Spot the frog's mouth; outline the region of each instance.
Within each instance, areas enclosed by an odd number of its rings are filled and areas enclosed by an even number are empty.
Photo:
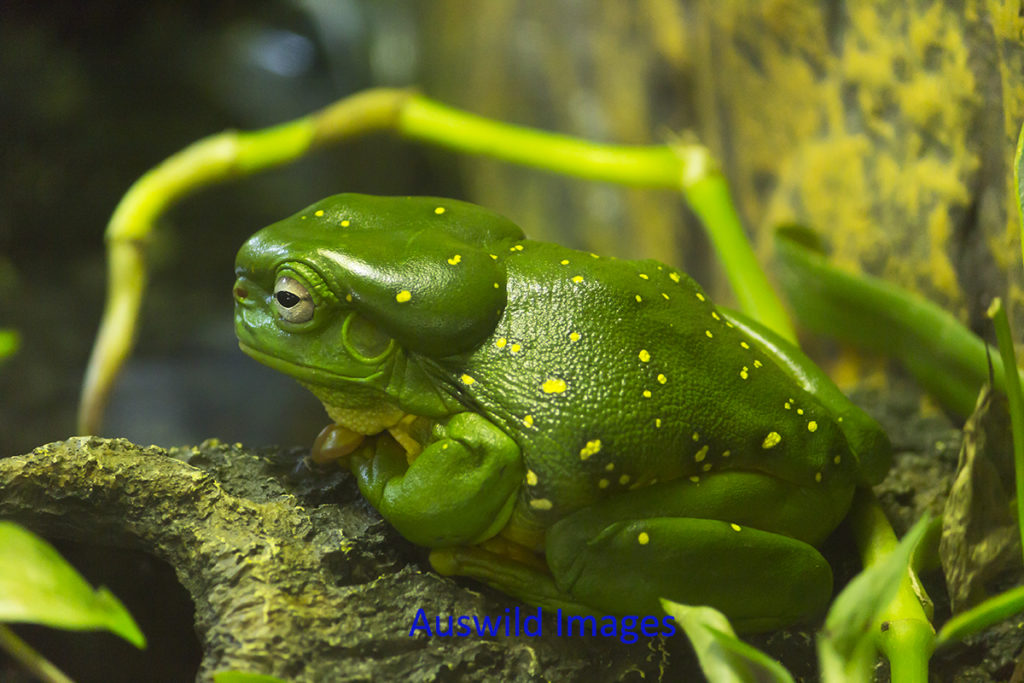
[[[283,359],[277,356],[266,353],[242,341],[238,341],[239,348],[245,353],[260,363],[302,382],[319,385],[354,384],[372,384],[381,379],[384,373],[383,369],[378,369],[366,376],[348,376],[318,367],[311,366]]]

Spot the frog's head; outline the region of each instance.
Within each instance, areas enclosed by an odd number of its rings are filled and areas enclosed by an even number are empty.
[[[477,206],[453,200],[422,197],[401,198],[343,194],[330,197],[254,234],[239,251],[236,261],[235,324],[241,348],[256,359],[307,384],[342,391],[387,392],[395,359],[410,353],[434,359],[467,351],[482,342],[492,331],[506,303],[505,271],[497,255],[502,246],[522,238],[522,232],[512,222]]]

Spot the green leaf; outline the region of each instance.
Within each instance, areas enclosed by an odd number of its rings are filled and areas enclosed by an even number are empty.
[[[16,353],[20,345],[20,337],[17,331],[10,329],[0,329],[0,361]]]
[[[898,545],[887,557],[858,574],[837,597],[827,615],[824,628],[818,639],[818,650],[824,681],[851,680],[870,680],[875,650],[872,625],[889,605],[907,573],[912,553],[928,528],[929,518],[926,514],[907,533]]]
[[[287,683],[287,681],[270,675],[249,673],[238,671],[224,671],[213,674],[214,683]]]
[[[710,607],[685,605],[662,599],[661,603],[664,610],[678,622],[690,640],[706,678],[717,683],[793,683],[793,679],[783,666],[770,657],[737,638],[725,615]]]
[[[952,618],[944,625],[937,636],[936,642],[937,648],[961,640],[1009,617],[1024,611],[1024,586],[1020,586],[990,598],[975,607]]]
[[[123,638],[139,648],[145,648],[145,637],[120,601],[104,587],[95,591],[75,569],[65,561],[53,547],[35,535],[14,523],[0,521],[0,622],[26,622],[73,630],[107,630]]]

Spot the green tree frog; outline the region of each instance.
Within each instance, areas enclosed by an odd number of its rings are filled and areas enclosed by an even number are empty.
[[[527,239],[513,222],[480,207],[451,199],[343,194],[327,198],[254,234],[241,249],[236,259],[235,318],[241,349],[257,360],[296,378],[322,401],[333,423],[317,438],[313,458],[337,461],[351,469],[363,494],[406,539],[431,549],[430,562],[441,574],[470,576],[531,604],[589,614],[660,615],[659,598],[717,607],[745,631],[776,628],[821,611],[832,594],[832,571],[815,547],[845,517],[855,485],[877,483],[889,467],[890,443],[876,423],[849,402],[799,350],[755,324],[715,306],[691,277],[656,260],[620,260]]]

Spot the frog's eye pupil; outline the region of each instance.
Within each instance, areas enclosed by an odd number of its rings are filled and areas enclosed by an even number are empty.
[[[291,292],[285,291],[279,291],[276,295],[277,300],[280,305],[286,308],[291,308],[297,305],[301,301],[300,297]]]
[[[314,301],[308,289],[300,282],[294,278],[285,275],[278,278],[274,288],[273,299],[274,306],[279,319],[284,322],[296,324],[308,322],[313,318],[315,309]]]

